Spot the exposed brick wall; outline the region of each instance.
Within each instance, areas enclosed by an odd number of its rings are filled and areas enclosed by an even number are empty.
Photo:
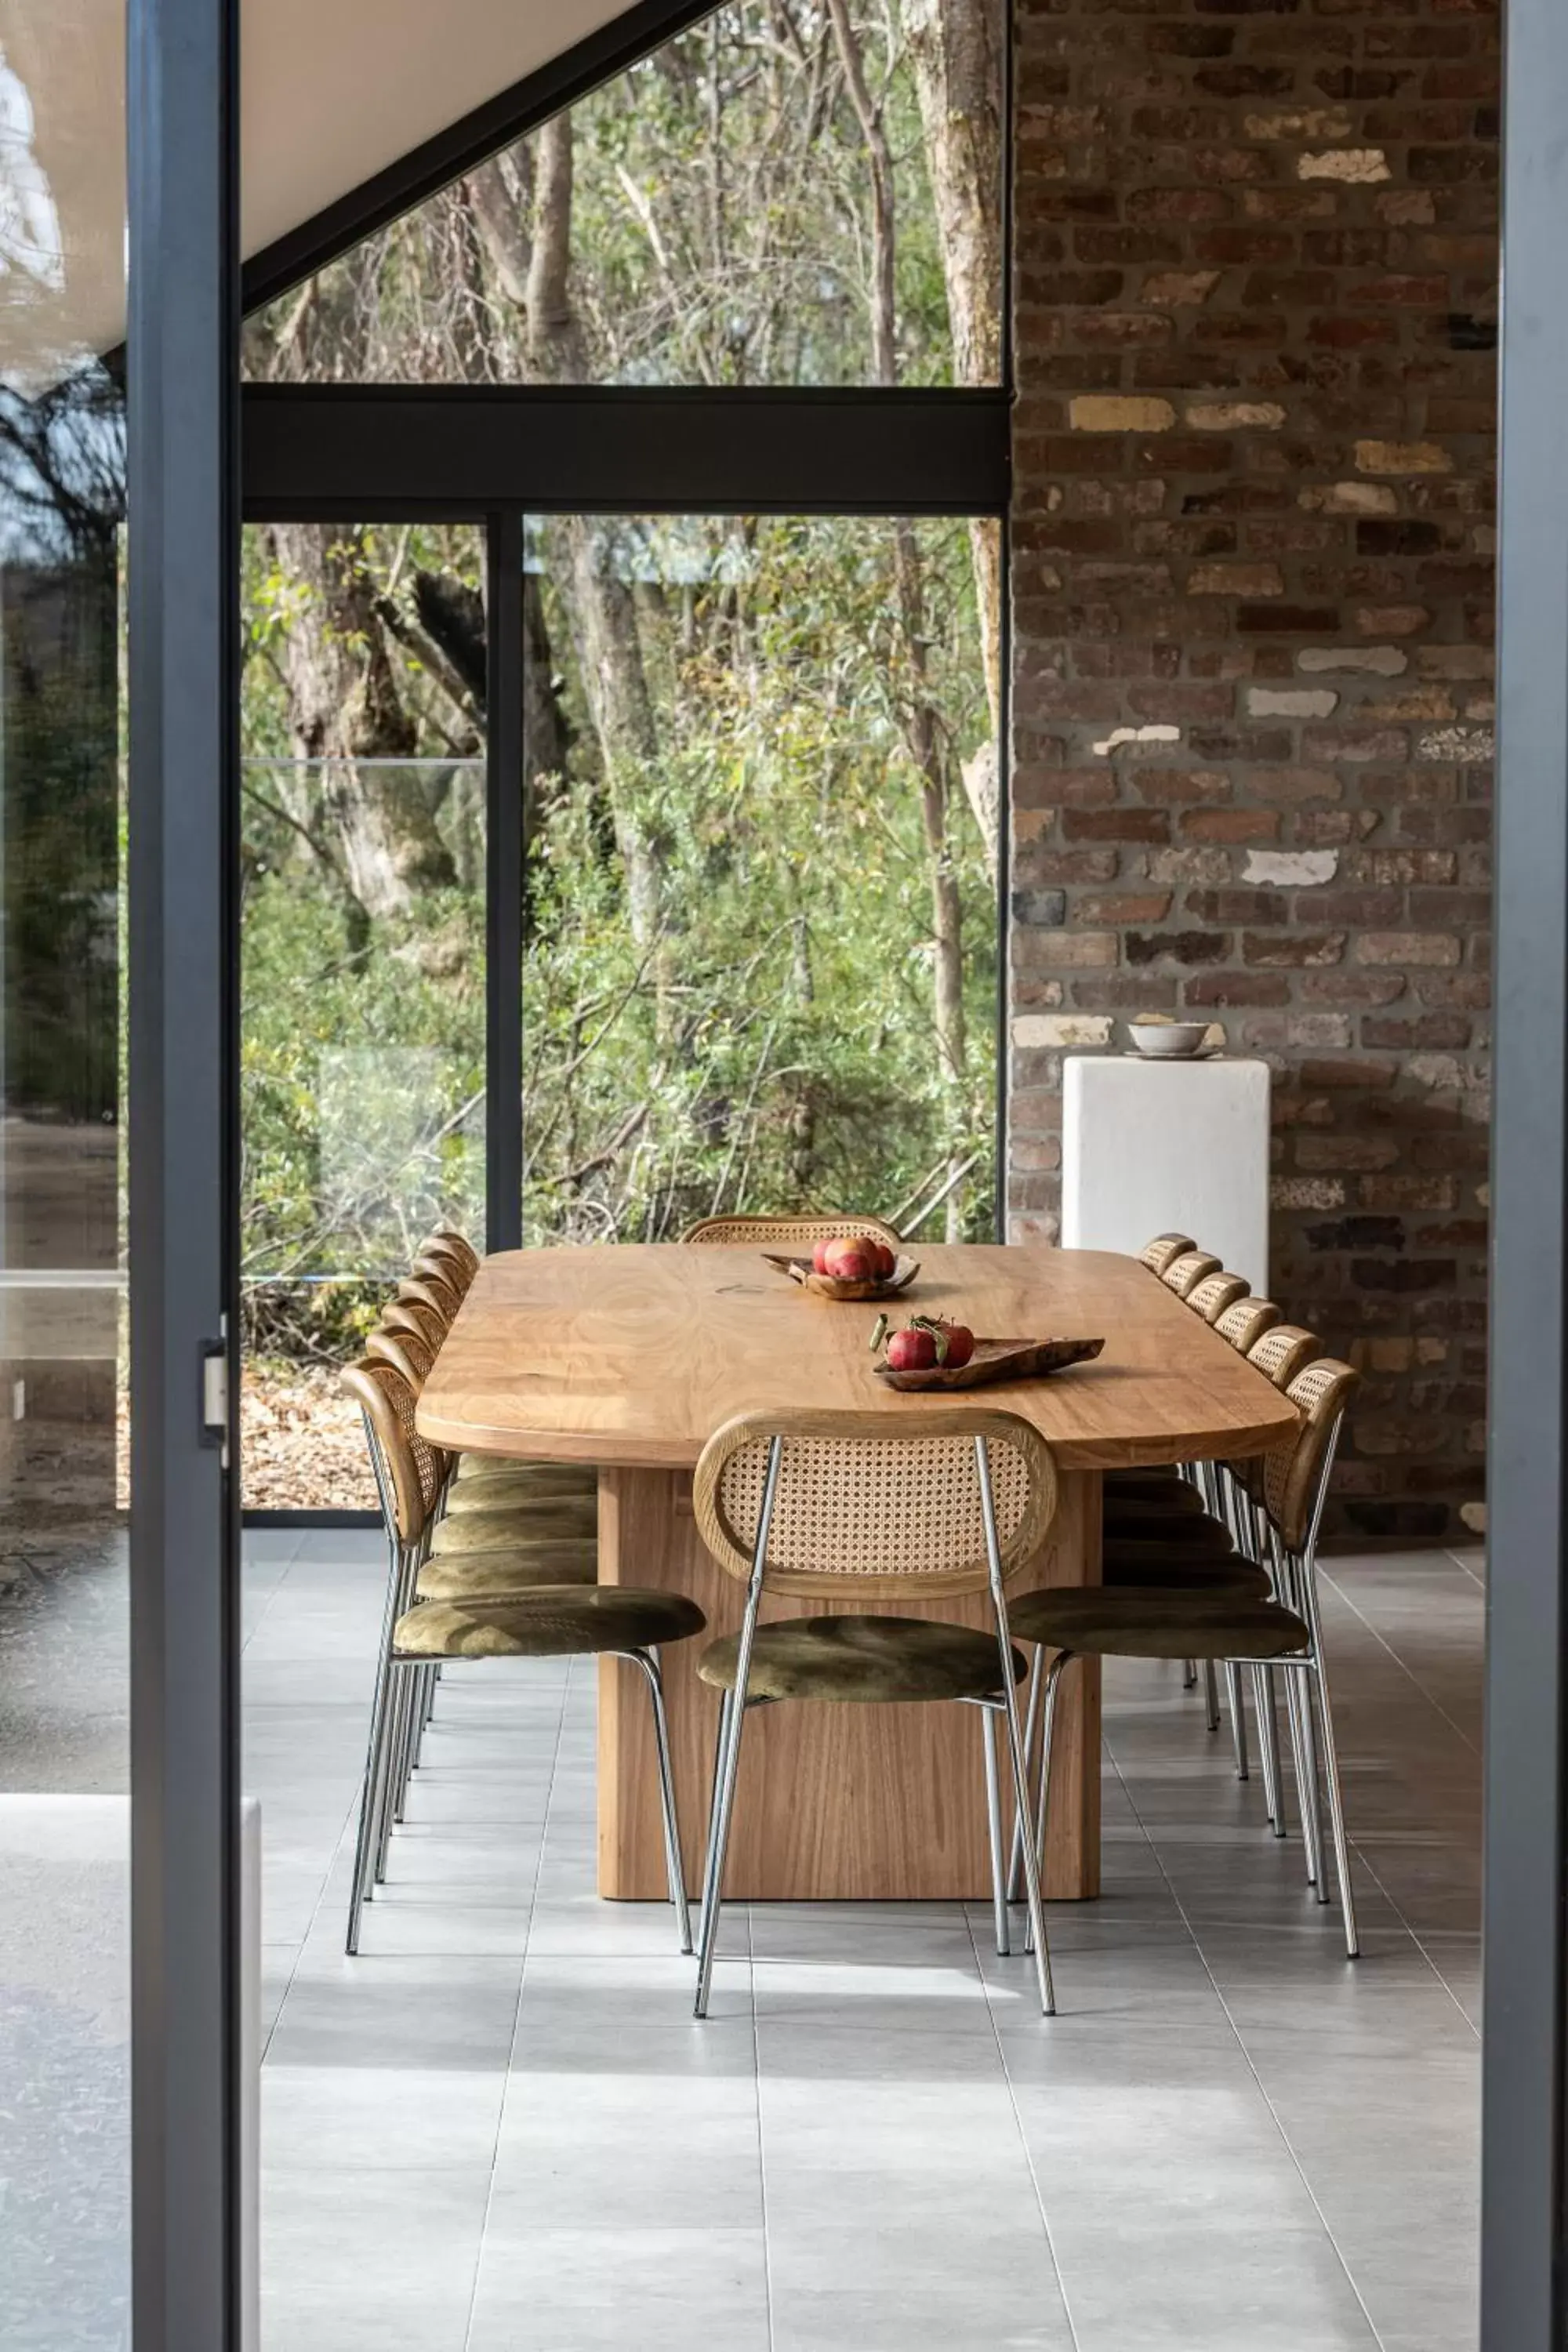
[[[1203,1013],[1275,1068],[1274,1297],[1367,1374],[1334,1511],[1342,1540],[1462,1538],[1477,1523],[1483,1413],[1497,164],[1495,9],[1471,0],[1021,0],[1017,71],[1016,645],[1010,1184],[1015,1234],[1056,1234],[1062,1051],[1120,1040],[1119,1020],[1144,1007]]]

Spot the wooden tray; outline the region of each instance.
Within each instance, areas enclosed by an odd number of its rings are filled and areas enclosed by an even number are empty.
[[[879,1362],[874,1369],[886,1383],[898,1391],[963,1391],[998,1382],[1036,1379],[1100,1356],[1105,1344],[1103,1339],[1030,1340],[1013,1339],[977,1339],[970,1360],[959,1368],[934,1366],[919,1370],[895,1370]]]
[[[867,1281],[840,1280],[815,1273],[812,1259],[763,1253],[767,1263],[817,1296],[842,1301],[872,1301],[892,1297],[906,1289],[919,1272],[919,1262],[900,1254],[897,1258],[892,1276],[881,1279]]]

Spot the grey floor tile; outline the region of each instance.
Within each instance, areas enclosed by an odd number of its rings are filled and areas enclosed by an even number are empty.
[[[484,2241],[468,2352],[688,2352],[694,2343],[723,2347],[723,2352],[769,2352],[767,2263],[762,2230],[706,2230],[697,2221],[683,2229],[548,2230],[529,2227],[520,2217],[517,2224],[493,2219]]]
[[[464,2352],[490,2183],[488,2163],[452,2170],[362,2170],[338,2164],[322,2168],[303,2161],[264,2173],[262,2186],[261,2286],[263,2352]]]

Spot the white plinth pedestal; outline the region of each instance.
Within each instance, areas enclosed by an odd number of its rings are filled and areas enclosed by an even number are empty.
[[[1260,1059],[1159,1063],[1129,1056],[1076,1055],[1064,1063],[1062,1246],[1137,1253],[1156,1233],[1183,1231],[1265,1296],[1268,1279],[1269,1069]]]

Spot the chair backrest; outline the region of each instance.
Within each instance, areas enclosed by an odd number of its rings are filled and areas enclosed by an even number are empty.
[[[420,1245],[420,1255],[437,1247],[454,1255],[465,1267],[469,1282],[478,1272],[482,1261],[479,1255],[463,1234],[456,1228],[448,1225],[442,1225],[436,1228]]]
[[[1291,1381],[1321,1354],[1321,1342],[1316,1335],[1302,1328],[1280,1322],[1267,1329],[1247,1351],[1248,1360],[1279,1390],[1288,1390]]]
[[[1010,1580],[1035,1561],[1056,1511],[1058,1481],[1048,1444],[1030,1423],[998,1410],[948,1407],[920,1412],[900,1429],[876,1412],[755,1413],[738,1417],[716,1432],[703,1450],[695,1475],[694,1500],[699,1532],[723,1571],[742,1580],[750,1580],[772,1440],[784,1441],[764,1570],[764,1583],[777,1592],[799,1596],[927,1598],[984,1590],[990,1577],[974,1439],[986,1440],[1003,1575]]]
[[[1157,1235],[1148,1242],[1138,1255],[1140,1263],[1161,1276],[1173,1261],[1195,1249],[1196,1244],[1192,1237],[1173,1232]]]
[[[434,1351],[437,1351],[446,1336],[447,1320],[437,1308],[419,1301],[395,1297],[383,1308],[379,1328],[396,1334],[412,1333]]]
[[[1349,1364],[1322,1357],[1311,1362],[1289,1383],[1286,1393],[1300,1411],[1300,1425],[1293,1440],[1264,1455],[1261,1499],[1270,1519],[1289,1551],[1302,1552],[1314,1534],[1338,1427],[1360,1376]]]
[[[1224,1271],[1203,1277],[1186,1295],[1186,1304],[1212,1326],[1217,1325],[1220,1315],[1235,1303],[1245,1298],[1249,1292],[1249,1285],[1243,1277]]]
[[[417,1395],[427,1378],[437,1350],[416,1332],[390,1329],[384,1324],[374,1327],[364,1340],[366,1357],[389,1363],[398,1370]]]
[[[342,1385],[362,1408],[374,1458],[382,1471],[383,1504],[391,1499],[394,1522],[388,1532],[405,1545],[416,1544],[423,1536],[447,1472],[447,1458],[418,1433],[416,1424],[416,1391],[401,1372],[388,1361],[365,1359],[341,1373]]]
[[[461,1303],[461,1294],[445,1276],[432,1272],[420,1275],[412,1274],[400,1282],[395,1296],[399,1302],[414,1301],[433,1307],[442,1318],[444,1326],[449,1326]]]
[[[465,1262],[439,1240],[422,1244],[411,1265],[410,1272],[416,1278],[428,1278],[432,1276],[447,1284],[460,1297],[466,1295],[473,1278],[472,1272]]]
[[[711,1217],[698,1221],[679,1236],[683,1244],[791,1247],[812,1244],[818,1240],[865,1234],[896,1249],[901,1245],[901,1235],[884,1220],[876,1217],[841,1214]]]
[[[1247,1354],[1266,1333],[1281,1321],[1281,1310],[1270,1300],[1244,1297],[1224,1309],[1215,1321],[1214,1327],[1239,1353]]]
[[[1164,1270],[1161,1278],[1179,1297],[1185,1299],[1199,1282],[1210,1275],[1223,1272],[1222,1262],[1211,1254],[1194,1250],[1176,1256]]]

